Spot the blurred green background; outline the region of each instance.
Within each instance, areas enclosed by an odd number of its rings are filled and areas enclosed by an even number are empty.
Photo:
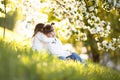
[[[115,49],[114,51],[112,50],[106,51],[105,49],[101,50],[98,50],[97,43],[97,42],[94,37],[97,35],[91,35],[89,31],[80,29],[81,32],[85,32],[87,35],[87,40],[77,40],[76,42],[76,36],[78,36],[77,32],[72,32],[71,36],[67,39],[66,40],[63,36],[59,36],[59,31],[63,31],[64,34],[65,30],[64,32],[64,26],[60,27],[57,27],[60,25],[55,25],[57,36],[63,43],[65,46],[65,44],[69,44],[68,48],[72,46],[72,49],[76,51],[79,55],[87,61],[88,61],[89,67],[88,69],[84,68],[82,64],[77,65],[79,64],[72,62],[66,65],[65,66],[66,62],[60,62],[59,60],[48,55],[44,56],[43,55],[41,51],[41,55],[35,53],[39,53],[37,52],[33,52],[30,47],[31,47],[31,36],[32,36],[35,25],[40,22],[47,23],[55,22],[55,24],[57,24],[65,18],[59,18],[55,16],[54,8],[49,8],[49,4],[48,4],[50,1],[54,3],[55,2],[59,4],[56,0],[24,0],[1,0],[0,3],[0,65],[1,63],[0,70],[0,80],[41,80],[45,79],[50,80],[48,79],[57,80],[80,80],[78,79],[86,80],[90,80],[88,79],[95,80],[119,80],[120,78],[119,74],[118,74],[120,70],[120,48]],[[86,5],[87,6],[85,6],[89,13],[91,13],[91,11],[89,11],[89,7],[94,6],[94,11],[93,9],[94,14],[102,20],[107,21],[105,22],[110,22],[111,30],[111,34],[107,37],[107,41],[113,38],[120,38],[120,0],[75,0],[79,2],[80,2],[84,1]],[[83,19],[84,24],[88,24],[85,17],[83,16],[84,21]],[[75,29],[74,21],[70,23]],[[61,0],[61,4],[67,4],[63,2],[66,0]],[[4,26],[5,28],[5,35],[3,39],[4,31]],[[102,66],[112,67],[107,69],[105,69],[107,68]],[[48,71],[48,66],[50,67],[50,71]],[[116,45],[120,45],[120,42],[116,44]],[[96,8],[97,9],[97,13],[95,13]],[[104,36],[101,40],[105,39]],[[79,68],[83,70],[81,72]],[[109,74],[111,74],[109,76],[105,76]],[[64,16],[67,15],[65,12]],[[4,76],[9,76],[8,78]],[[42,58],[40,57],[43,56]]]

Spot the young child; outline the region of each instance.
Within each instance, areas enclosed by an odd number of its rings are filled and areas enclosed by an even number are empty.
[[[32,49],[35,50],[39,51],[44,50],[42,51],[46,50],[46,44],[49,42],[53,41],[53,38],[49,38],[43,33],[43,29],[44,25],[43,23],[38,23],[35,27],[33,36]]]
[[[82,59],[81,59],[79,55],[78,55],[74,52],[72,53],[66,50],[65,51],[61,42],[58,38],[56,38],[54,29],[52,25],[45,25],[44,29],[43,27],[43,32],[47,37],[52,38],[53,38],[53,41],[48,43],[47,46],[48,51],[53,55],[54,55],[60,58],[60,59],[64,59],[64,60],[68,59],[68,58],[73,60],[80,61],[80,62],[85,64]]]

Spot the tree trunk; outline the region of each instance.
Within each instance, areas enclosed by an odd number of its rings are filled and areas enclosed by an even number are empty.
[[[99,56],[101,56],[97,53],[92,52],[94,53],[92,53],[93,57],[93,62],[99,63],[100,59],[99,61]]]

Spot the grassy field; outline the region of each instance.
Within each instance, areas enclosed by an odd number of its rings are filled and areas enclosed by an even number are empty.
[[[9,40],[9,37],[6,37],[6,39],[3,39],[1,35],[0,37],[0,80],[120,80],[120,76],[119,74],[120,72],[114,70],[106,67],[104,67],[100,65],[89,62],[88,63],[88,67],[86,67],[82,64],[78,62],[69,61],[65,61],[59,60],[55,57],[50,55],[45,52],[40,52],[32,51],[30,47],[26,41]],[[8,33],[11,34],[11,33],[12,32]],[[13,32],[12,34],[14,34]]]

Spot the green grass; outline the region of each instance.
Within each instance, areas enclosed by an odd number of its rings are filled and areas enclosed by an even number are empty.
[[[102,65],[95,64],[90,62],[88,63],[88,67],[84,67],[84,65],[78,62],[68,61],[64,61],[60,60],[55,57],[50,55],[45,52],[42,52],[32,51],[30,47],[29,47],[27,43],[26,44],[22,44],[25,42],[13,41],[9,41],[9,37],[8,39],[2,39],[2,37],[0,37],[0,80],[120,80],[119,72],[109,68],[101,66]]]

